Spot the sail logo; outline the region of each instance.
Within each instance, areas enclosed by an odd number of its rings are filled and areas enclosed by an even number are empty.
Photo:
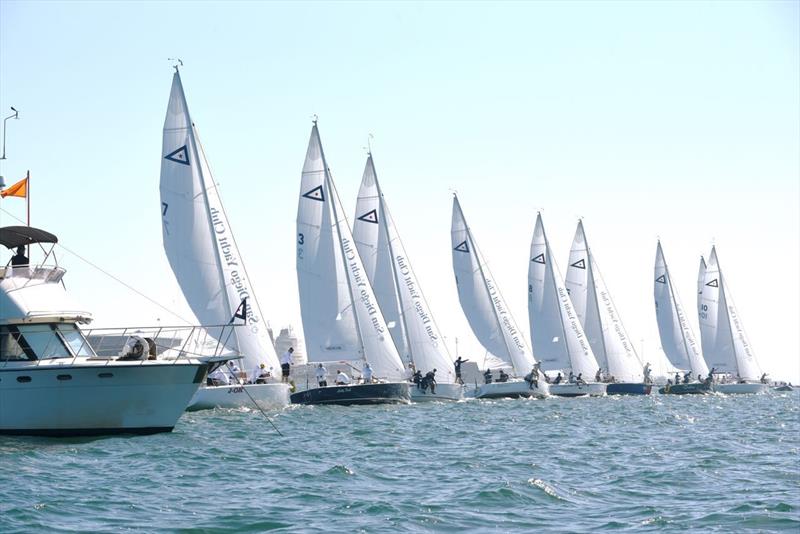
[[[357,218],[357,220],[375,224],[378,224],[378,217],[375,208],[367,213]]]
[[[585,259],[581,259],[576,262],[571,264],[570,266],[573,267],[580,269],[586,269],[585,263]]]
[[[470,251],[469,247],[466,240],[464,241],[463,241],[454,248],[455,251],[463,252],[465,253],[469,253]]]
[[[313,200],[324,202],[325,200],[323,189],[323,185],[319,185],[302,195],[303,198],[307,198]]]
[[[654,281],[658,283],[666,284],[666,279],[664,274],[662,274]]]
[[[713,287],[718,287],[718,279],[715,279],[705,284],[706,286]]]
[[[356,250],[352,247],[349,239],[343,237],[341,240],[343,250],[349,265],[352,279],[359,291],[358,300],[362,302],[370,318],[373,327],[376,333],[381,334],[385,332],[378,313],[379,309],[373,301],[369,290],[368,279],[362,274],[362,270]],[[354,301],[356,296],[352,295]]]
[[[190,165],[188,155],[188,151],[186,145],[184,145],[163,157],[165,159],[177,163],[189,166]]]
[[[531,261],[536,263],[545,264],[545,258],[544,253],[542,253],[531,259]]]

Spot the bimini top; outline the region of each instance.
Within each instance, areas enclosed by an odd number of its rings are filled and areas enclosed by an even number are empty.
[[[55,235],[37,228],[25,226],[10,226],[0,228],[0,244],[10,249],[20,246],[38,243],[57,243],[58,239]]]

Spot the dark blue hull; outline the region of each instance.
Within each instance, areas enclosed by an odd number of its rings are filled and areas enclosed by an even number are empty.
[[[669,384],[659,389],[659,393],[664,394],[674,394],[678,395],[695,394],[707,394],[712,392],[711,386],[709,384],[701,383],[691,383],[689,384],[681,384],[673,385]]]
[[[652,388],[652,384],[636,383],[608,383],[606,391],[607,395],[650,395]]]
[[[362,384],[343,386],[333,386],[313,388],[292,394],[290,398],[293,404],[344,405],[391,404],[410,403],[410,395],[408,383],[402,382],[390,383]]]

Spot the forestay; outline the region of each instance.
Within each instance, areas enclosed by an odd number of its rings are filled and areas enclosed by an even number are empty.
[[[353,232],[358,251],[395,344],[404,360],[413,363],[423,374],[433,369],[437,369],[437,381],[452,383],[455,379],[452,360],[419,285],[391,215],[377,177],[371,153],[367,159],[357,200]]]
[[[625,329],[598,268],[586,238],[582,222],[579,220],[570,252],[565,285],[593,352],[600,365],[618,380],[637,382],[643,380],[643,366]]]
[[[735,307],[730,299],[730,295],[719,265],[715,247],[713,247],[704,273],[700,296],[699,317],[703,352],[709,365],[717,371],[740,375],[742,379],[753,380],[759,379],[761,373]]]
[[[243,300],[247,298],[246,326],[234,328],[231,336],[230,330],[212,329],[209,334],[216,337],[230,350],[241,353],[244,358],[242,366],[248,372],[263,363],[276,372],[280,367],[262,315],[249,280],[194,124],[191,120],[179,73],[175,70],[163,133],[160,187],[163,243],[166,254],[174,274],[191,309],[202,325],[223,325],[229,323]]]
[[[673,365],[682,370],[691,370],[694,375],[707,376],[708,368],[700,352],[699,348],[681,305],[672,285],[668,267],[665,259],[660,241],[658,241],[654,269],[654,293],[656,316],[662,348]]]
[[[583,374],[585,379],[593,378],[598,365],[553,258],[540,213],[537,217],[531,244],[528,277],[528,304],[532,343],[534,351],[542,362],[542,369],[550,371],[566,371],[570,370],[576,374]]]
[[[520,376],[527,374],[532,368],[534,359],[513,317],[476,245],[464,217],[458,198],[454,194],[451,229],[451,243],[453,264],[460,304],[475,335],[487,351],[512,365],[516,374]]]
[[[337,192],[325,159],[316,122],[312,129],[302,175],[297,217],[297,269],[302,319],[309,361],[320,361],[365,359],[373,369],[375,376],[399,380],[403,375],[403,365],[392,339],[357,250]]]

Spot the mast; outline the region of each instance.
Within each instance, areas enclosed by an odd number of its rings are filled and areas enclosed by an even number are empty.
[[[496,322],[500,330],[500,333],[507,352],[508,358],[516,374],[521,373],[516,368],[507,339],[503,331],[503,326],[499,319],[496,306],[488,287],[479,252],[475,245],[469,226],[466,222],[464,215],[459,202],[457,202],[458,207],[462,220],[464,220],[467,237],[470,245],[476,256],[478,267],[483,281],[483,285],[486,290],[493,312]],[[499,294],[499,288],[496,287],[496,290]]]
[[[416,367],[416,363],[414,359],[412,345],[409,334],[403,299],[396,268],[394,250],[392,244],[392,240],[388,230],[388,221],[386,217],[386,212],[383,194],[378,179],[373,160],[372,153],[369,151],[369,161],[375,180],[378,196],[379,221],[386,235],[390,258],[390,264],[394,282],[395,296],[399,305],[399,313],[404,337],[411,362]]]

